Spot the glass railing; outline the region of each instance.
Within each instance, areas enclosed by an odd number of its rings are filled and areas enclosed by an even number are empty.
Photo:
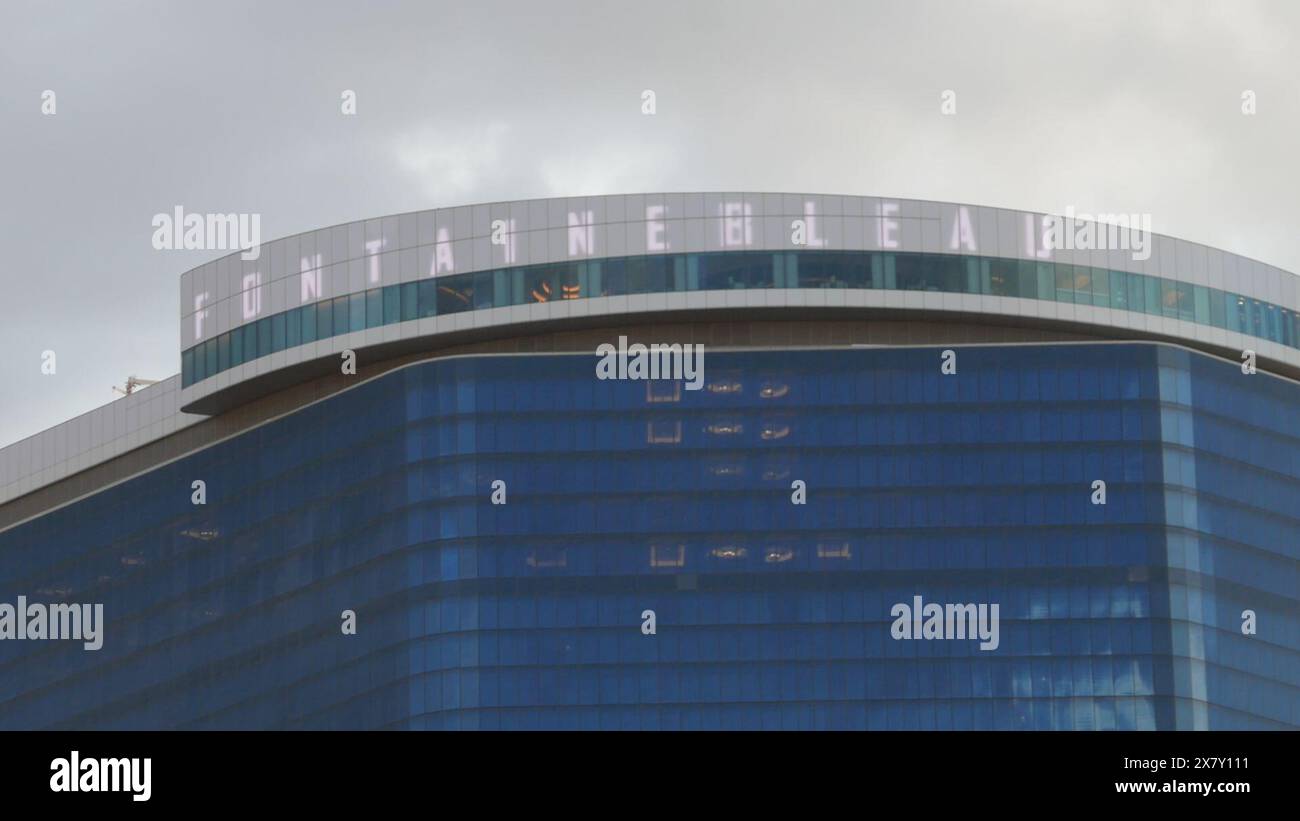
[[[1073,264],[971,256],[892,252],[797,251],[793,252],[727,252],[642,256],[556,263],[428,278],[327,299],[259,319],[195,345],[182,353],[182,386],[188,386],[233,367],[279,351],[334,336],[410,320],[474,310],[593,297],[725,289],[820,288],[923,291],[1015,297],[1091,305],[1173,318],[1244,334],[1300,349],[1300,319],[1295,311],[1242,295],[1159,277]]]

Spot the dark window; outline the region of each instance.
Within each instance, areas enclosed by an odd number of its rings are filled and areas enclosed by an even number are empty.
[[[474,310],[487,309],[494,306],[494,271],[483,271],[472,274],[473,284],[473,292]],[[565,298],[574,298],[578,295],[575,288],[573,297],[565,295]]]
[[[259,357],[268,356],[272,351],[272,346],[271,323],[269,318],[263,318],[257,322],[258,347],[257,348]]]
[[[418,282],[418,295],[419,317],[423,318],[438,315],[436,280],[432,279],[424,279]]]
[[[989,276],[988,293],[998,296],[1017,297],[1022,295],[1020,284],[1019,264],[1016,260],[998,259],[988,260]]]
[[[660,255],[639,258],[642,263],[639,273],[629,270],[628,283],[629,293],[660,293],[674,290],[674,275],[671,257]],[[747,269],[749,273],[748,287],[772,287],[770,255],[744,254],[748,258]]]
[[[366,293],[352,294],[347,298],[349,307],[349,331],[354,332],[366,329],[366,319],[367,311],[366,307],[367,297]]]
[[[1176,317],[1178,312],[1178,302],[1177,283],[1171,280],[1161,278],[1160,282],[1161,288],[1161,315],[1168,317]]]
[[[333,306],[331,301],[323,301],[315,304],[317,313],[316,334],[316,340],[324,340],[330,338],[333,334]]]
[[[1163,313],[1163,304],[1162,279],[1148,276],[1144,278],[1145,300],[1145,310],[1147,314],[1160,315]]]
[[[1067,264],[1056,264],[1055,269],[1055,300],[1062,302],[1075,302],[1073,283],[1074,266]]]
[[[726,254],[699,254],[698,271],[700,290],[772,287],[775,279],[771,254],[747,253]],[[639,288],[658,283],[660,277],[668,278],[668,265],[660,269],[652,267],[642,268],[637,266],[638,260],[634,258],[628,261],[628,283],[631,293],[641,292]],[[811,276],[818,278],[825,274],[827,269],[819,263],[812,261],[810,254],[787,256],[786,271],[787,286],[792,285],[790,260],[797,260],[798,280],[792,280],[801,284],[804,280],[803,263],[808,262],[814,266]],[[822,287],[817,285],[802,285],[798,287]],[[668,282],[664,282],[665,290],[669,288]]]
[[[316,341],[318,329],[317,308],[316,304],[309,304],[301,308],[302,314],[302,341],[304,344]]]
[[[283,351],[286,346],[286,315],[282,312],[271,317],[271,324],[272,344],[273,352]]]
[[[1248,311],[1248,318],[1247,333],[1264,339],[1266,335],[1262,306],[1258,300],[1249,300],[1247,305]]]
[[[597,295],[604,296],[621,295],[627,293],[625,259],[610,259],[602,261],[601,285],[602,289]],[[527,292],[527,278],[521,269],[514,272],[517,277],[523,276],[524,292]]]
[[[808,288],[870,288],[871,277],[868,258],[865,254],[858,254],[831,252],[809,252],[798,255],[797,282],[791,282],[787,276],[786,286]]]
[[[349,300],[347,296],[341,296],[332,300],[333,330],[333,335],[337,336],[348,333],[350,329],[349,310]]]
[[[458,275],[438,278],[434,281],[437,286],[437,314],[442,315],[461,312],[472,309],[473,289],[473,275]]]
[[[1039,289],[1039,280],[1036,272],[1037,264],[1027,260],[1019,260],[1017,264],[1020,285],[1019,296],[1028,299],[1042,299],[1042,293]]]
[[[1129,287],[1130,275],[1126,272],[1112,270],[1108,272],[1110,295],[1110,307],[1115,309],[1132,310],[1129,301]]]
[[[419,308],[418,283],[411,282],[400,285],[401,293],[401,321],[408,321],[420,317]]]
[[[1225,304],[1225,293],[1217,289],[1210,289],[1209,294],[1209,302],[1210,322],[1213,326],[1222,329],[1227,327]]]
[[[925,290],[925,273],[920,255],[895,255],[895,265],[896,287],[901,290]]]
[[[1197,285],[1192,287],[1193,295],[1193,301],[1194,321],[1200,324],[1210,324],[1209,295],[1209,289],[1203,286]]]
[[[1146,276],[1134,273],[1128,273],[1128,297],[1127,301],[1129,310],[1137,312],[1145,312],[1145,297],[1146,289],[1145,284]]]
[[[292,348],[302,344],[302,313],[301,309],[292,309],[286,313],[286,348]]]
[[[1237,294],[1226,294],[1226,326],[1229,331],[1242,332],[1246,330],[1245,311],[1245,300]]]
[[[1109,307],[1110,291],[1108,271],[1106,269],[1088,268],[1091,281],[1092,297],[1091,301],[1094,306]]]
[[[1056,300],[1055,270],[1056,266],[1051,263],[1035,263],[1037,283],[1036,298],[1046,300]]]
[[[394,285],[383,288],[383,316],[382,321],[384,325],[395,324],[401,320],[401,298],[402,286]]]

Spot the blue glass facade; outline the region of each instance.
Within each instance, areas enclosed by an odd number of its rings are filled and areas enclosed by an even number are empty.
[[[105,603],[104,649],[90,653],[74,642],[0,641],[0,728],[716,728],[1047,729],[1268,728],[1300,726],[1300,442],[1294,421],[1300,386],[1178,348],[1146,343],[961,347],[957,375],[941,376],[937,348],[707,353],[703,391],[670,382],[597,381],[593,355],[484,356],[434,361],[400,369],[0,534],[0,597]],[[929,602],[998,602],[1002,634],[996,651],[973,642],[893,640],[891,606],[919,595]],[[340,612],[357,612],[357,635],[342,635]],[[191,505],[193,480],[207,482],[207,505]],[[791,504],[792,481],[807,483],[807,505]],[[1241,612],[1257,613],[1258,634],[1243,636]],[[642,611],[655,610],[657,633],[642,635]],[[493,481],[506,482],[506,505],[490,503]],[[1107,504],[1092,504],[1095,479],[1107,482]]]

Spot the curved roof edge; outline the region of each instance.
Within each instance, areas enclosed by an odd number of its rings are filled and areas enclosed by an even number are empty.
[[[273,384],[273,371],[291,379],[345,350],[368,351],[428,337],[432,346],[468,334],[509,333],[509,327],[577,320],[582,317],[730,309],[858,308],[988,315],[991,321],[1095,325],[1098,335],[1175,340],[1208,351],[1251,350],[1282,373],[1300,369],[1300,276],[1245,257],[1149,231],[1149,214],[1055,215],[958,203],[883,197],[811,194],[702,192],[635,194],[505,201],[407,213],[351,222],[262,243],[252,261],[235,252],[181,275],[181,351],[212,343],[214,364],[190,371],[183,366],[182,408],[209,413],[224,407],[235,386]],[[840,252],[961,258],[961,264],[1031,265],[1050,294],[1055,276],[1073,276],[1067,266],[1144,278],[1159,300],[1181,300],[1171,315],[1073,301],[993,295],[988,287],[906,291],[902,285],[806,288],[799,275],[782,272],[782,253]],[[342,297],[355,298],[349,325],[364,329],[303,343],[283,339],[251,356],[233,349],[235,332],[260,323],[297,321],[292,312],[330,304],[337,320]],[[354,311],[388,310],[362,303],[380,292],[427,283],[464,301],[471,310],[417,318],[356,316]],[[724,290],[689,277],[695,255],[748,252],[771,255],[769,283]],[[676,282],[653,293],[639,293],[599,270],[659,257]],[[1217,300],[1220,314],[1225,301],[1263,307],[1243,321],[1214,324],[1202,315],[1199,301]],[[215,364],[222,338],[230,339],[229,364]],[[527,284],[561,266],[541,288]],[[268,324],[265,335],[282,334]]]

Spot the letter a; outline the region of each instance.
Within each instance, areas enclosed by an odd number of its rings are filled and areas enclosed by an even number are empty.
[[[955,351],[948,349],[941,352],[941,373],[944,375],[953,375],[957,373],[957,361]]]
[[[1093,493],[1091,497],[1091,501],[1093,505],[1106,505],[1106,483],[1102,480],[1095,480],[1091,486]]]

